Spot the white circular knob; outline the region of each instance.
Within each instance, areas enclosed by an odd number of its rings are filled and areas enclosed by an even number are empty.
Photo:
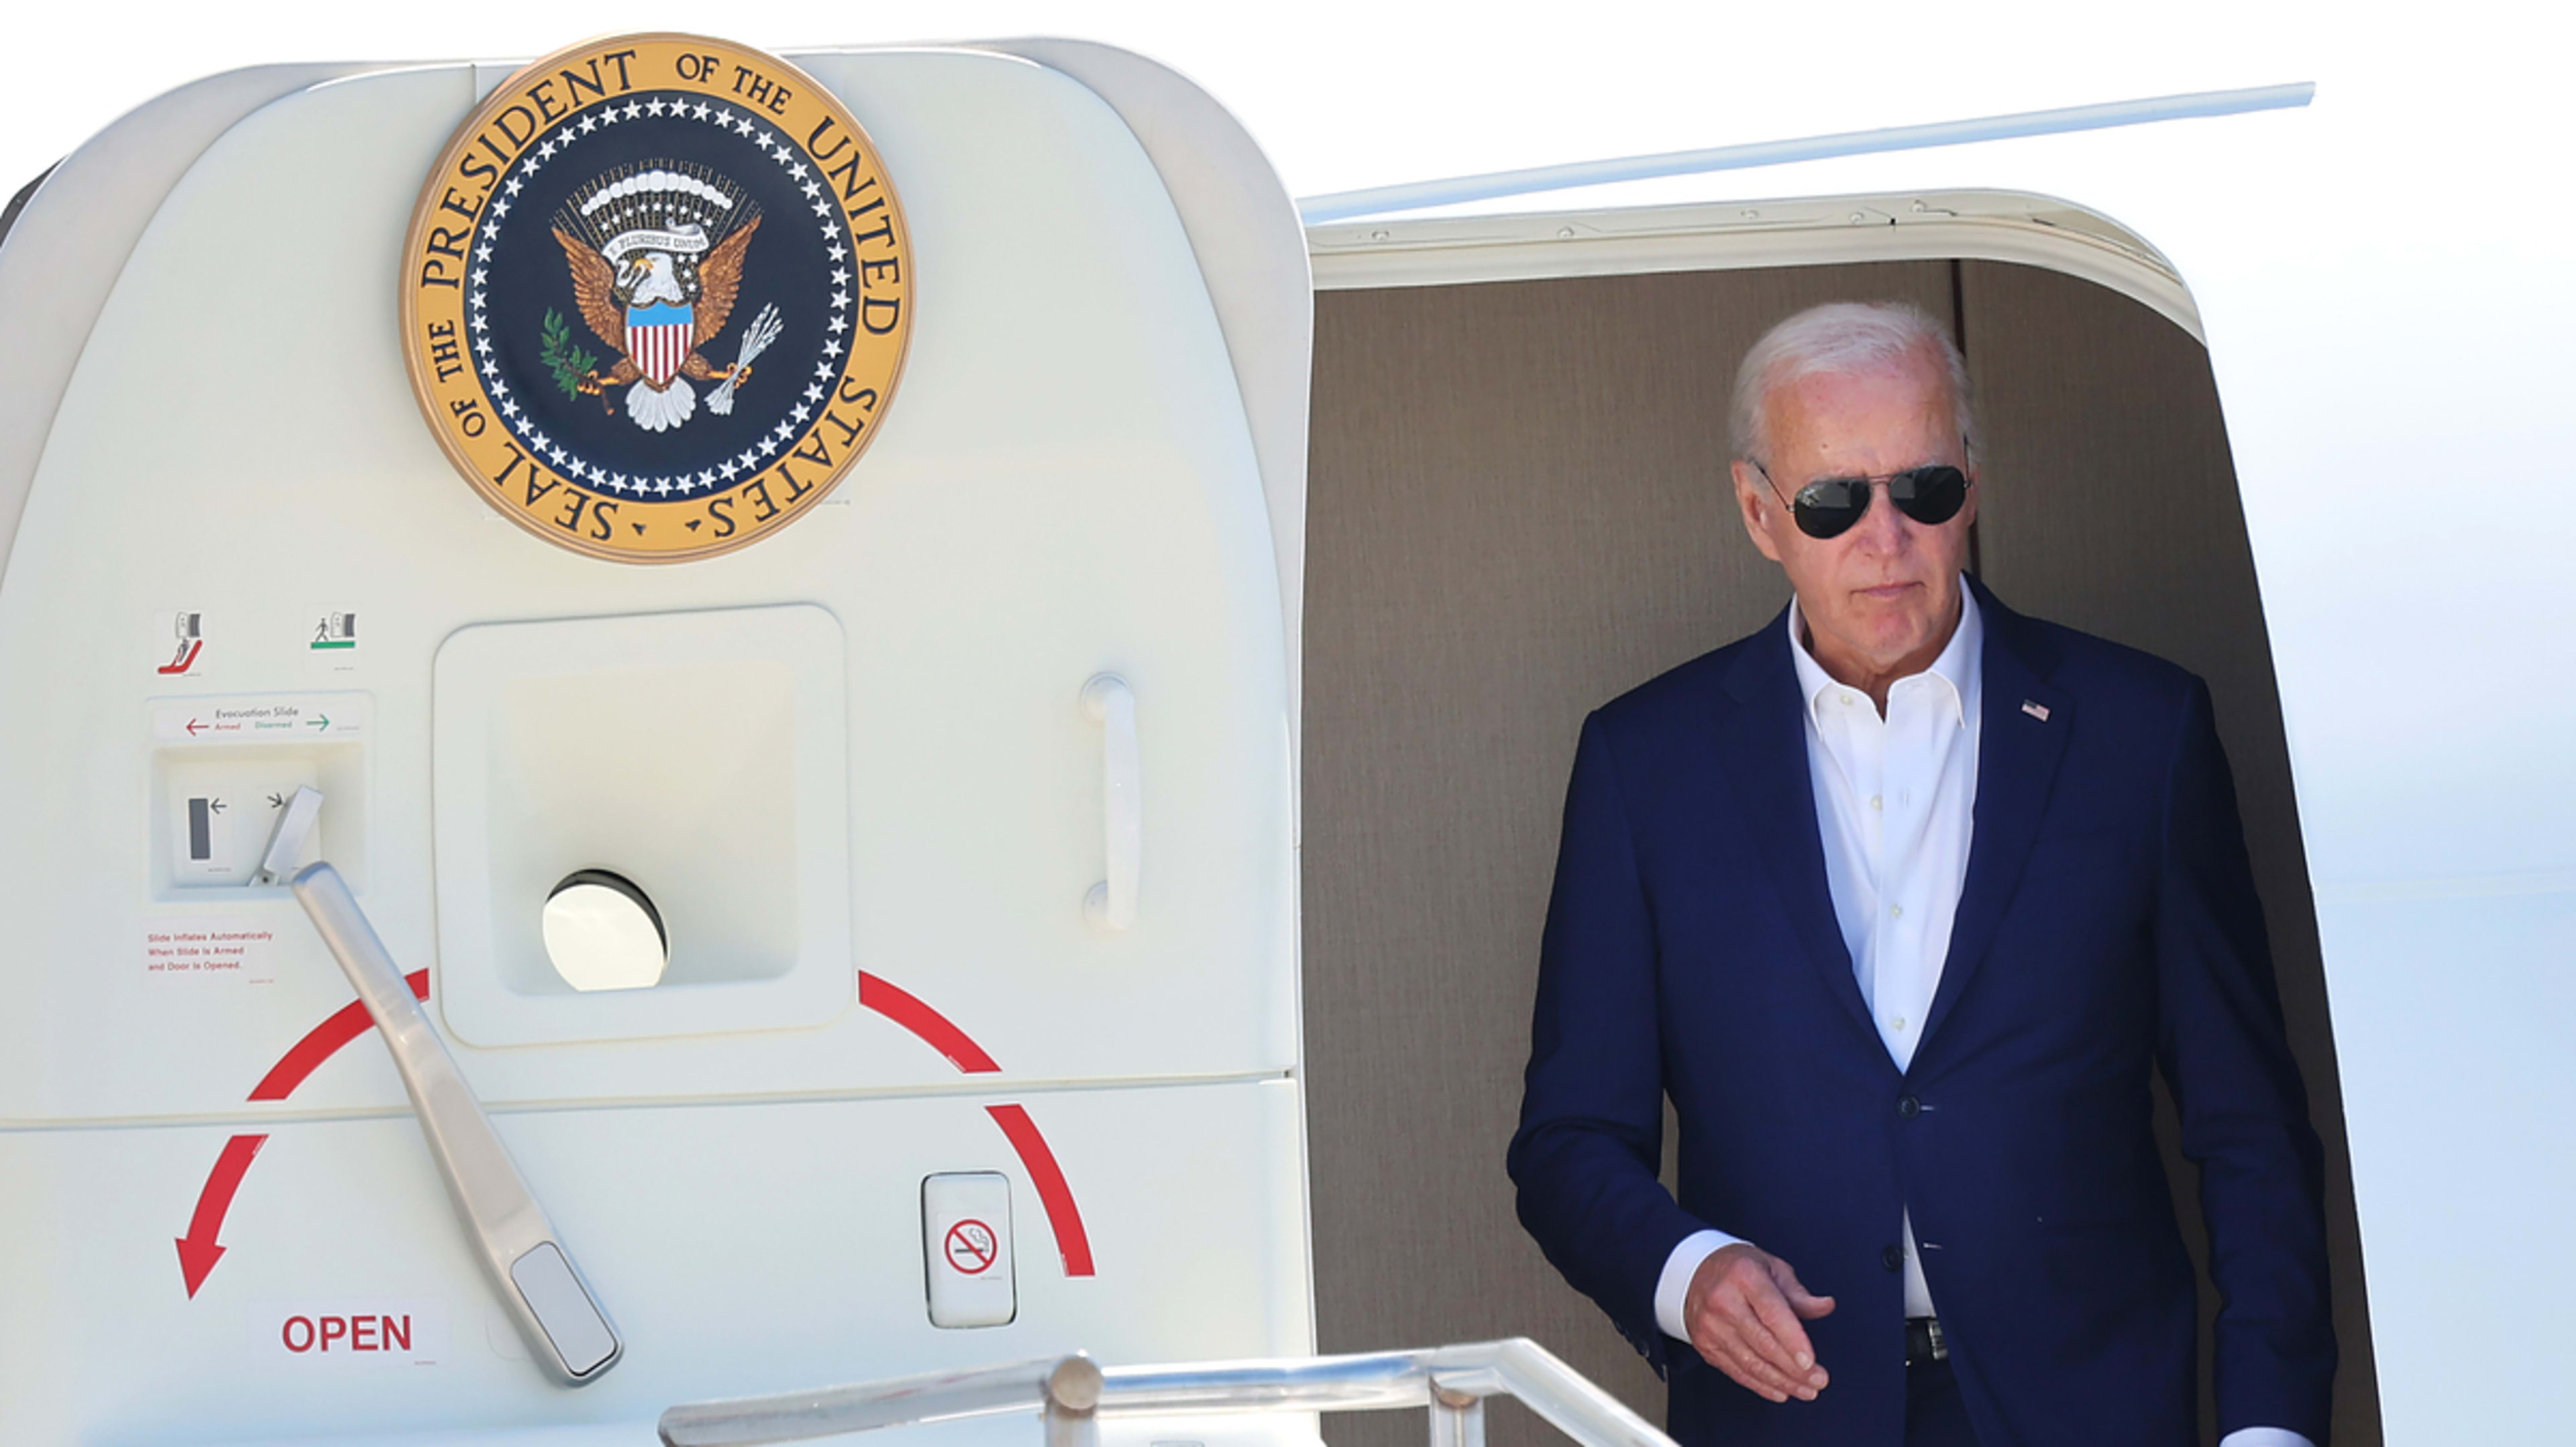
[[[541,928],[547,957],[559,975],[578,992],[644,988],[658,984],[668,964],[668,941],[660,916],[643,891],[626,878],[604,870],[582,870],[559,882],[543,907]]]

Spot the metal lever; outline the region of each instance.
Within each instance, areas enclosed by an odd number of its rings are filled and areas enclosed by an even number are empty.
[[[1130,928],[1136,920],[1142,849],[1141,768],[1133,692],[1119,676],[1104,673],[1089,679],[1080,696],[1085,716],[1103,725],[1105,851],[1107,878],[1089,891],[1084,899],[1084,915],[1093,926],[1116,932]]]
[[[458,1216],[477,1246],[496,1289],[540,1363],[565,1386],[595,1381],[620,1359],[622,1342],[579,1273],[393,960],[335,869],[323,861],[298,871],[289,885],[362,1000],[389,1048]]]
[[[253,886],[273,886],[281,883],[292,869],[316,821],[325,796],[310,786],[300,786],[281,811],[268,843],[250,881]]]

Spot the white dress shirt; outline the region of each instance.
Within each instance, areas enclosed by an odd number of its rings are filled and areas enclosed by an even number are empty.
[[[1794,600],[1786,625],[1804,708],[1806,746],[1829,889],[1839,926],[1881,1040],[1900,1071],[1908,1068],[1941,978],[1972,842],[1980,738],[1983,627],[1973,595],[1963,585],[1960,623],[1928,670],[1893,682],[1883,717],[1865,692],[1833,680],[1814,659]],[[1663,1332],[1687,1341],[1684,1307],[1691,1279],[1707,1256],[1741,1238],[1705,1229],[1677,1244],[1659,1277],[1654,1309]],[[1902,1219],[1906,1316],[1936,1315],[1909,1212]],[[2257,1426],[2228,1434],[2220,1447],[2312,1447],[2303,1435]]]

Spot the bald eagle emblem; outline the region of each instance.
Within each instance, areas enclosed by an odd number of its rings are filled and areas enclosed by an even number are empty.
[[[731,414],[735,391],[750,378],[752,359],[778,337],[782,325],[776,306],[766,306],[740,334],[733,365],[718,367],[702,352],[726,329],[742,284],[746,260],[762,220],[759,207],[735,183],[707,168],[673,161],[645,161],[606,173],[574,191],[555,215],[552,233],[564,256],[578,312],[592,333],[611,348],[615,361],[602,372],[594,355],[570,344],[560,318],[549,312],[543,350],[558,385],[572,396],[597,395],[613,414],[621,387],[625,413],[637,427],[656,433],[680,427],[695,414],[698,398],[691,381],[716,383],[706,402],[717,415]]]

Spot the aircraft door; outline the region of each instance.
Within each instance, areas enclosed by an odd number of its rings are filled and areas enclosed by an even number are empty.
[[[32,1443],[590,1428],[639,1442],[666,1404],[1087,1349],[1113,1361],[1310,1351],[1296,999],[1292,689],[1271,512],[1218,310],[1165,178],[1110,104],[1061,72],[990,53],[917,51],[803,57],[875,145],[908,227],[908,343],[847,475],[747,548],[654,567],[549,545],[451,468],[407,382],[395,283],[424,175],[507,72],[456,66],[374,72],[289,94],[224,131],[168,192],[90,329],[44,449],[0,592],[0,787],[45,828],[10,840],[0,901],[0,1232],[15,1242],[0,1311],[0,1435]],[[624,1360],[576,1393],[547,1382],[480,1271],[381,1042],[287,889],[252,878],[278,812],[307,787],[325,799],[295,865],[327,858],[346,881],[626,1344]],[[572,330],[577,277],[550,303],[482,310],[484,332],[613,428],[639,428],[602,336]],[[788,306],[777,338],[739,380],[676,370],[703,425],[819,385],[788,365],[804,316]],[[565,970],[571,930],[625,928],[641,972],[604,980]],[[588,529],[651,515],[617,490],[550,468]],[[656,170],[601,166],[565,206]],[[734,365],[750,305],[699,359]],[[18,227],[78,226],[39,192]],[[724,193],[721,164],[660,168]],[[654,220],[665,250],[688,251],[691,222]],[[633,102],[680,88],[637,72]],[[749,126],[755,99],[712,105]]]

